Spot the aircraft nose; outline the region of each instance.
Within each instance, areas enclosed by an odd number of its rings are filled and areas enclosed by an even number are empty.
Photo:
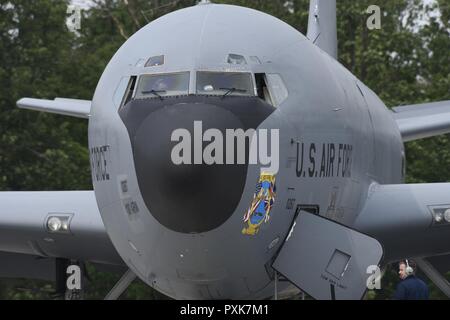
[[[209,165],[204,163],[201,157],[201,164],[194,164],[196,152],[202,156],[204,148],[212,142],[202,142],[202,134],[209,129],[218,129],[224,139],[223,144],[219,144],[223,151],[224,163],[226,158],[225,138],[227,129],[244,129],[255,128],[271,113],[273,109],[256,105],[262,109],[252,115],[248,110],[237,112],[235,108],[205,102],[181,102],[168,105],[151,99],[131,102],[121,116],[130,134],[137,177],[140,190],[146,205],[150,212],[161,224],[174,231],[185,233],[200,233],[212,230],[223,224],[233,213],[241,198],[245,183],[248,166],[244,164],[217,164]],[[190,164],[176,164],[172,158],[173,148],[181,143],[188,148],[177,154],[191,160]],[[189,134],[187,139],[172,141],[172,134],[180,129]],[[247,99],[247,105],[240,105],[241,108],[252,107],[252,103]],[[197,129],[193,130],[195,121]],[[198,131],[200,122],[202,129]]]

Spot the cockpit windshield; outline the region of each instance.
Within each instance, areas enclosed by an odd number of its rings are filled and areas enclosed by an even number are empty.
[[[167,96],[183,95],[187,95],[189,90],[189,83],[190,77],[189,72],[184,72],[182,73],[161,74],[143,75],[140,77],[138,87],[135,96],[136,99],[150,98],[153,97],[161,98]]]
[[[251,96],[255,96],[251,73],[219,72],[197,72],[197,94],[218,95]]]

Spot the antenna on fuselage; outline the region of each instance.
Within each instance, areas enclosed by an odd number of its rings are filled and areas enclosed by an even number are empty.
[[[310,0],[310,4],[308,26],[307,36],[312,42],[337,60],[337,30],[336,7],[336,0]]]

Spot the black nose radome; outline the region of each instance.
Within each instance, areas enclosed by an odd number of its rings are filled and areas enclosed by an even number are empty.
[[[194,123],[201,121],[202,133],[210,129],[218,129],[222,134],[225,143],[226,129],[256,129],[258,125],[272,113],[274,109],[259,99],[247,97],[228,97],[224,99],[217,97],[189,97],[176,98],[133,100],[120,111],[120,115],[126,126],[130,135],[139,187],[146,205],[151,213],[161,224],[174,231],[185,233],[200,233],[212,230],[223,224],[233,213],[241,198],[248,169],[248,164],[235,164],[231,165],[221,164],[194,164]],[[191,164],[174,164],[172,157],[173,148],[181,142],[171,141],[172,133],[178,129],[184,129],[190,133],[191,144]],[[205,147],[211,142],[203,142],[201,146]],[[225,145],[224,143],[224,160],[226,160]]]

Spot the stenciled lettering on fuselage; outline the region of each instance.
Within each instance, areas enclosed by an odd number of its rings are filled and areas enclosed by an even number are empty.
[[[110,153],[110,146],[106,145],[107,146],[94,147],[90,149],[90,153],[92,173],[93,179],[96,181],[106,181],[110,180],[110,175],[108,166]]]
[[[296,175],[300,178],[351,178],[352,172],[353,146],[349,144],[337,143],[311,143],[297,142],[296,165]]]

